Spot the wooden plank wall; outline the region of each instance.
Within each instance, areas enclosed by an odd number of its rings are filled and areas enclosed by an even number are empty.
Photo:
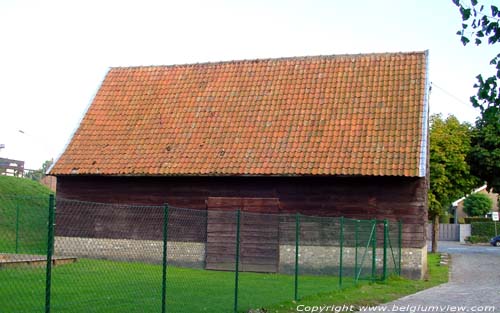
[[[163,206],[146,207],[135,205],[96,204],[69,200],[59,199],[57,203],[55,232],[57,236],[85,237],[90,238],[126,239],[143,240],[163,240],[164,210]],[[206,242],[206,227],[207,215],[205,210],[194,210],[171,207],[169,211],[168,239],[173,241]]]
[[[392,221],[403,220],[403,246],[421,248],[426,244],[427,200],[427,178],[391,177],[184,177],[117,177],[95,176],[59,176],[57,198],[64,198],[111,203],[128,203],[150,205],[160,205],[166,202],[173,206],[196,209],[206,210],[206,202],[209,197],[276,198],[280,200],[280,213],[329,216],[365,219],[388,219]],[[196,240],[203,242],[206,238],[206,228],[201,223],[196,226]],[[130,218],[130,223],[136,223],[136,219]]]
[[[241,209],[240,222],[240,270],[255,272],[277,272],[279,264],[279,214],[279,199],[249,198],[234,198],[210,197],[207,201],[208,214],[207,233],[206,268],[221,270],[235,270],[237,219],[236,210]]]

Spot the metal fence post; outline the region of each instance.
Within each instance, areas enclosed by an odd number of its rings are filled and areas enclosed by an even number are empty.
[[[398,221],[398,244],[399,248],[398,261],[398,274],[401,275],[402,271],[401,264],[402,264],[401,260],[402,260],[402,220]]]
[[[294,300],[298,302],[298,286],[299,266],[299,251],[300,231],[300,214],[296,212],[295,225],[296,229],[295,230],[295,274],[294,295]]]
[[[169,208],[168,204],[164,204],[163,211],[164,215],[163,230],[163,245],[162,268],[162,313],[166,313],[166,301],[167,267],[167,253],[168,231],[169,209]]]
[[[377,237],[376,235],[377,231],[377,222],[376,220],[372,220],[372,281],[374,281],[376,276],[376,255]]]
[[[355,224],[355,258],[354,271],[354,275],[355,283],[359,282],[358,281],[358,249],[359,233],[358,235],[359,229],[359,225],[360,221],[356,219]]]
[[[16,235],[15,242],[15,253],[18,254],[19,252],[19,224],[20,210],[18,201],[16,201],[16,214],[15,233],[15,237]]]
[[[387,243],[388,239],[388,222],[386,218],[383,223],[384,227],[383,249],[383,280],[385,281],[387,277],[387,251],[388,247]]]
[[[236,244],[235,275],[235,282],[234,303],[234,312],[237,313],[238,307],[238,298],[239,276],[239,268],[240,246],[240,227],[241,209],[237,209],[236,238]]]
[[[339,287],[342,288],[343,266],[343,250],[344,232],[344,216],[340,217],[340,245],[339,250],[340,248],[339,259]]]
[[[49,196],[48,219],[48,229],[47,248],[46,271],[46,276],[45,299],[45,313],[50,313],[51,309],[51,283],[52,261],[54,242],[54,227],[55,199],[53,193]]]

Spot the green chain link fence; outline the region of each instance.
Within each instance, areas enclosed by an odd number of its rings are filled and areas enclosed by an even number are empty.
[[[298,214],[267,214],[242,211],[237,208],[228,211],[198,210],[168,206],[146,206],[94,203],[63,199],[58,199],[55,211],[54,199],[11,197],[7,206],[0,209],[0,304],[3,312],[245,312],[252,308],[261,308],[276,304],[371,281],[380,280],[401,272],[401,224],[397,222],[349,219],[341,217],[317,217]]]
[[[45,197],[27,197],[2,195],[4,205],[0,209],[0,312],[43,312],[45,307],[47,272],[47,251],[49,199]]]

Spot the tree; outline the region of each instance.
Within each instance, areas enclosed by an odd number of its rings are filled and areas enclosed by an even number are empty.
[[[465,199],[463,208],[466,213],[470,216],[474,217],[475,216],[483,216],[490,212],[493,206],[493,201],[486,194],[480,193],[472,194]]]
[[[43,163],[41,168],[37,170],[30,170],[26,173],[24,177],[30,179],[37,181],[40,181],[45,175],[45,174],[52,164],[53,162],[53,160],[48,160]]]
[[[468,159],[472,173],[487,182],[488,189],[500,193],[500,69],[500,52],[490,60],[494,74],[486,78],[481,74],[477,75],[477,82],[474,86],[477,91],[476,95],[470,98],[473,106],[480,109],[481,114],[476,123],[476,129],[472,137],[472,147]],[[462,15],[462,28],[457,33],[460,37],[463,44],[467,45],[473,40],[476,45],[482,45],[487,39],[487,44],[495,45],[500,43],[500,11],[497,6],[491,5],[487,8],[476,0],[471,0],[467,5],[464,1],[453,0]]]
[[[470,167],[466,160],[467,156],[470,151],[472,129],[471,125],[464,123],[460,123],[456,117],[450,116],[443,120],[441,115],[432,115],[430,121],[430,176],[429,205],[428,216],[433,221],[432,244],[432,251],[437,252],[437,244],[439,217],[445,214],[453,201],[464,196],[469,193],[479,184],[479,180],[470,173]]]

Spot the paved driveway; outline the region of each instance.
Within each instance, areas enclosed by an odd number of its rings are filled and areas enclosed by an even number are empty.
[[[441,252],[446,252],[452,254],[488,254],[493,255],[500,256],[500,247],[494,247],[490,245],[469,245],[461,244],[457,242],[451,242],[443,241],[438,243],[438,250]],[[430,250],[430,243],[427,244]]]
[[[496,247],[461,245],[457,243],[440,242],[439,250],[450,253],[452,260],[450,282],[400,299],[386,305],[387,311],[412,312],[500,312],[500,248]],[[434,306],[431,311],[429,306]]]

